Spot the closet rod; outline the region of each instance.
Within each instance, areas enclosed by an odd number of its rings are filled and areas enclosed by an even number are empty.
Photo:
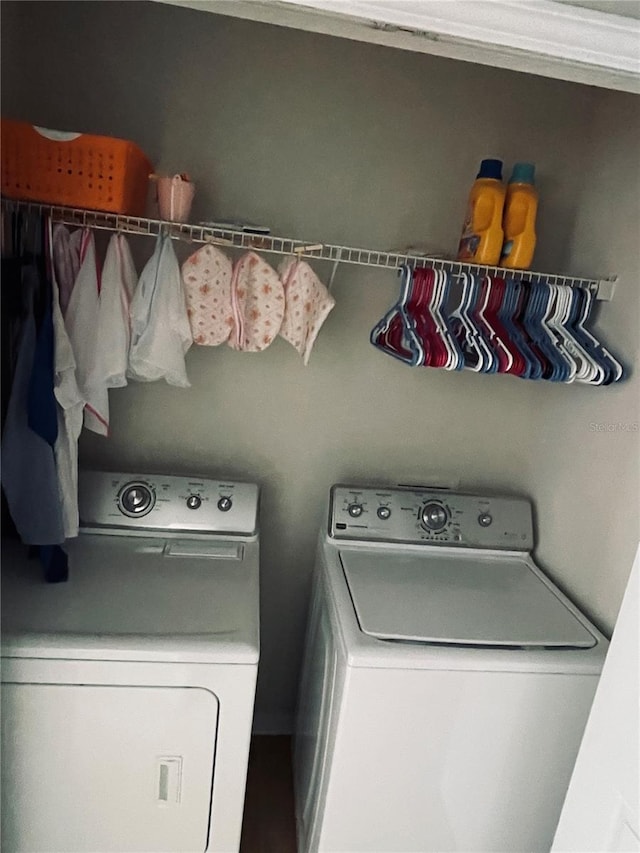
[[[542,282],[588,288],[599,301],[611,301],[617,278],[587,278],[533,271],[513,271],[498,267],[472,264],[441,258],[408,253],[380,251],[292,239],[253,233],[221,227],[197,225],[45,204],[12,200],[2,198],[2,209],[30,211],[50,216],[53,221],[69,225],[141,235],[156,236],[164,230],[174,239],[195,243],[210,243],[231,248],[252,249],[257,251],[380,268],[396,269],[405,264],[413,267],[427,265],[457,275],[465,272],[478,275],[511,276],[515,274],[521,280],[534,283]]]

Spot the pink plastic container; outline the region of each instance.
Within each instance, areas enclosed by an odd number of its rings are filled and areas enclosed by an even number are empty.
[[[172,176],[158,176],[157,181],[157,194],[159,211],[161,219],[176,222],[187,222],[189,218],[196,185],[179,175]]]

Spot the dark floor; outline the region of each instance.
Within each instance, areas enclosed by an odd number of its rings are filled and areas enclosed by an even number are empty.
[[[240,853],[296,853],[295,825],[291,757],[291,738],[287,736],[254,736],[251,742]]]

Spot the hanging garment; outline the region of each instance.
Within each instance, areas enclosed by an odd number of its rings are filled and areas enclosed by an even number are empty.
[[[328,315],[335,305],[334,299],[308,263],[291,257],[281,265],[279,272],[283,284],[285,300],[285,310],[279,334],[295,348],[303,358],[304,365],[308,364],[312,348],[321,327]]]
[[[78,442],[83,423],[84,400],[76,380],[76,364],[71,343],[64,322],[57,279],[56,265],[52,264],[51,286],[52,290],[52,312],[54,336],[54,391],[57,403],[58,434],[54,447],[54,452],[59,495],[65,538],[77,537],[79,530],[78,491]],[[50,251],[53,251],[53,240],[50,236]]]
[[[3,258],[1,266],[0,311],[1,330],[0,341],[0,349],[1,393],[0,400],[2,425],[4,425],[20,340],[22,321],[21,262],[16,258]]]
[[[43,284],[43,311],[37,332],[32,369],[29,385],[27,409],[29,427],[53,448],[56,442],[58,430],[57,417],[57,405],[54,393],[54,337],[51,292],[47,282]]]
[[[83,232],[79,229],[71,233],[64,224],[56,224],[53,228],[53,232],[51,240],[51,251],[54,271],[56,278],[60,295],[60,308],[65,316],[73,288],[80,269],[80,251]]]
[[[266,349],[278,335],[284,314],[284,290],[280,278],[270,265],[254,252],[248,252],[237,261],[233,269],[231,289],[234,318],[234,332],[228,342],[232,348],[243,351],[256,352]]]
[[[125,386],[131,336],[130,306],[137,282],[137,275],[128,242],[123,234],[114,234],[109,242],[103,266],[100,291],[94,362],[90,380],[91,387],[117,388]]]
[[[108,435],[109,421],[108,398],[106,385],[95,381],[96,336],[99,320],[99,294],[98,273],[94,238],[90,229],[85,229],[82,236],[81,255],[81,266],[71,296],[65,317],[65,323],[71,343],[76,364],[76,377],[80,391],[85,401],[84,416],[84,426],[92,431],[102,435]]]
[[[205,245],[188,258],[181,268],[188,314],[194,343],[201,345],[215,346],[226,342],[231,334],[234,326],[231,291],[232,263],[223,252],[211,245]]]
[[[192,335],[187,314],[179,267],[170,238],[165,234],[158,237],[153,255],[143,269],[131,306],[131,321],[132,335],[128,373],[130,377],[143,381],[154,381],[164,378],[167,383],[181,387],[191,387],[186,372],[184,357],[192,342]]]
[[[41,286],[36,266],[30,265],[22,270],[21,286],[25,291],[28,313],[24,322],[2,440],[2,483],[12,519],[23,542],[30,545],[55,545],[64,542],[64,529],[60,507],[56,470],[53,449],[48,442],[30,428],[28,422],[29,391],[36,347],[36,326],[33,308],[36,290]]]

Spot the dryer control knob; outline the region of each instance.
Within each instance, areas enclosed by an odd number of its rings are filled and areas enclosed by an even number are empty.
[[[192,494],[187,498],[186,503],[188,508],[194,510],[200,508],[202,501],[199,495]]]
[[[353,503],[348,506],[348,512],[351,517],[356,518],[360,517],[363,512],[363,506],[357,503]]]
[[[385,520],[389,519],[391,515],[391,511],[390,507],[386,506],[380,506],[377,510],[377,515],[381,520]]]
[[[233,503],[231,498],[227,496],[223,496],[218,500],[217,505],[218,509],[222,512],[228,512],[232,507]]]
[[[484,527],[488,527],[492,524],[493,518],[489,513],[481,513],[478,517],[478,522],[480,526]]]
[[[420,519],[422,526],[429,530],[437,531],[441,530],[446,526],[448,519],[448,514],[446,510],[441,504],[434,502],[430,502],[423,507],[420,514]]]

